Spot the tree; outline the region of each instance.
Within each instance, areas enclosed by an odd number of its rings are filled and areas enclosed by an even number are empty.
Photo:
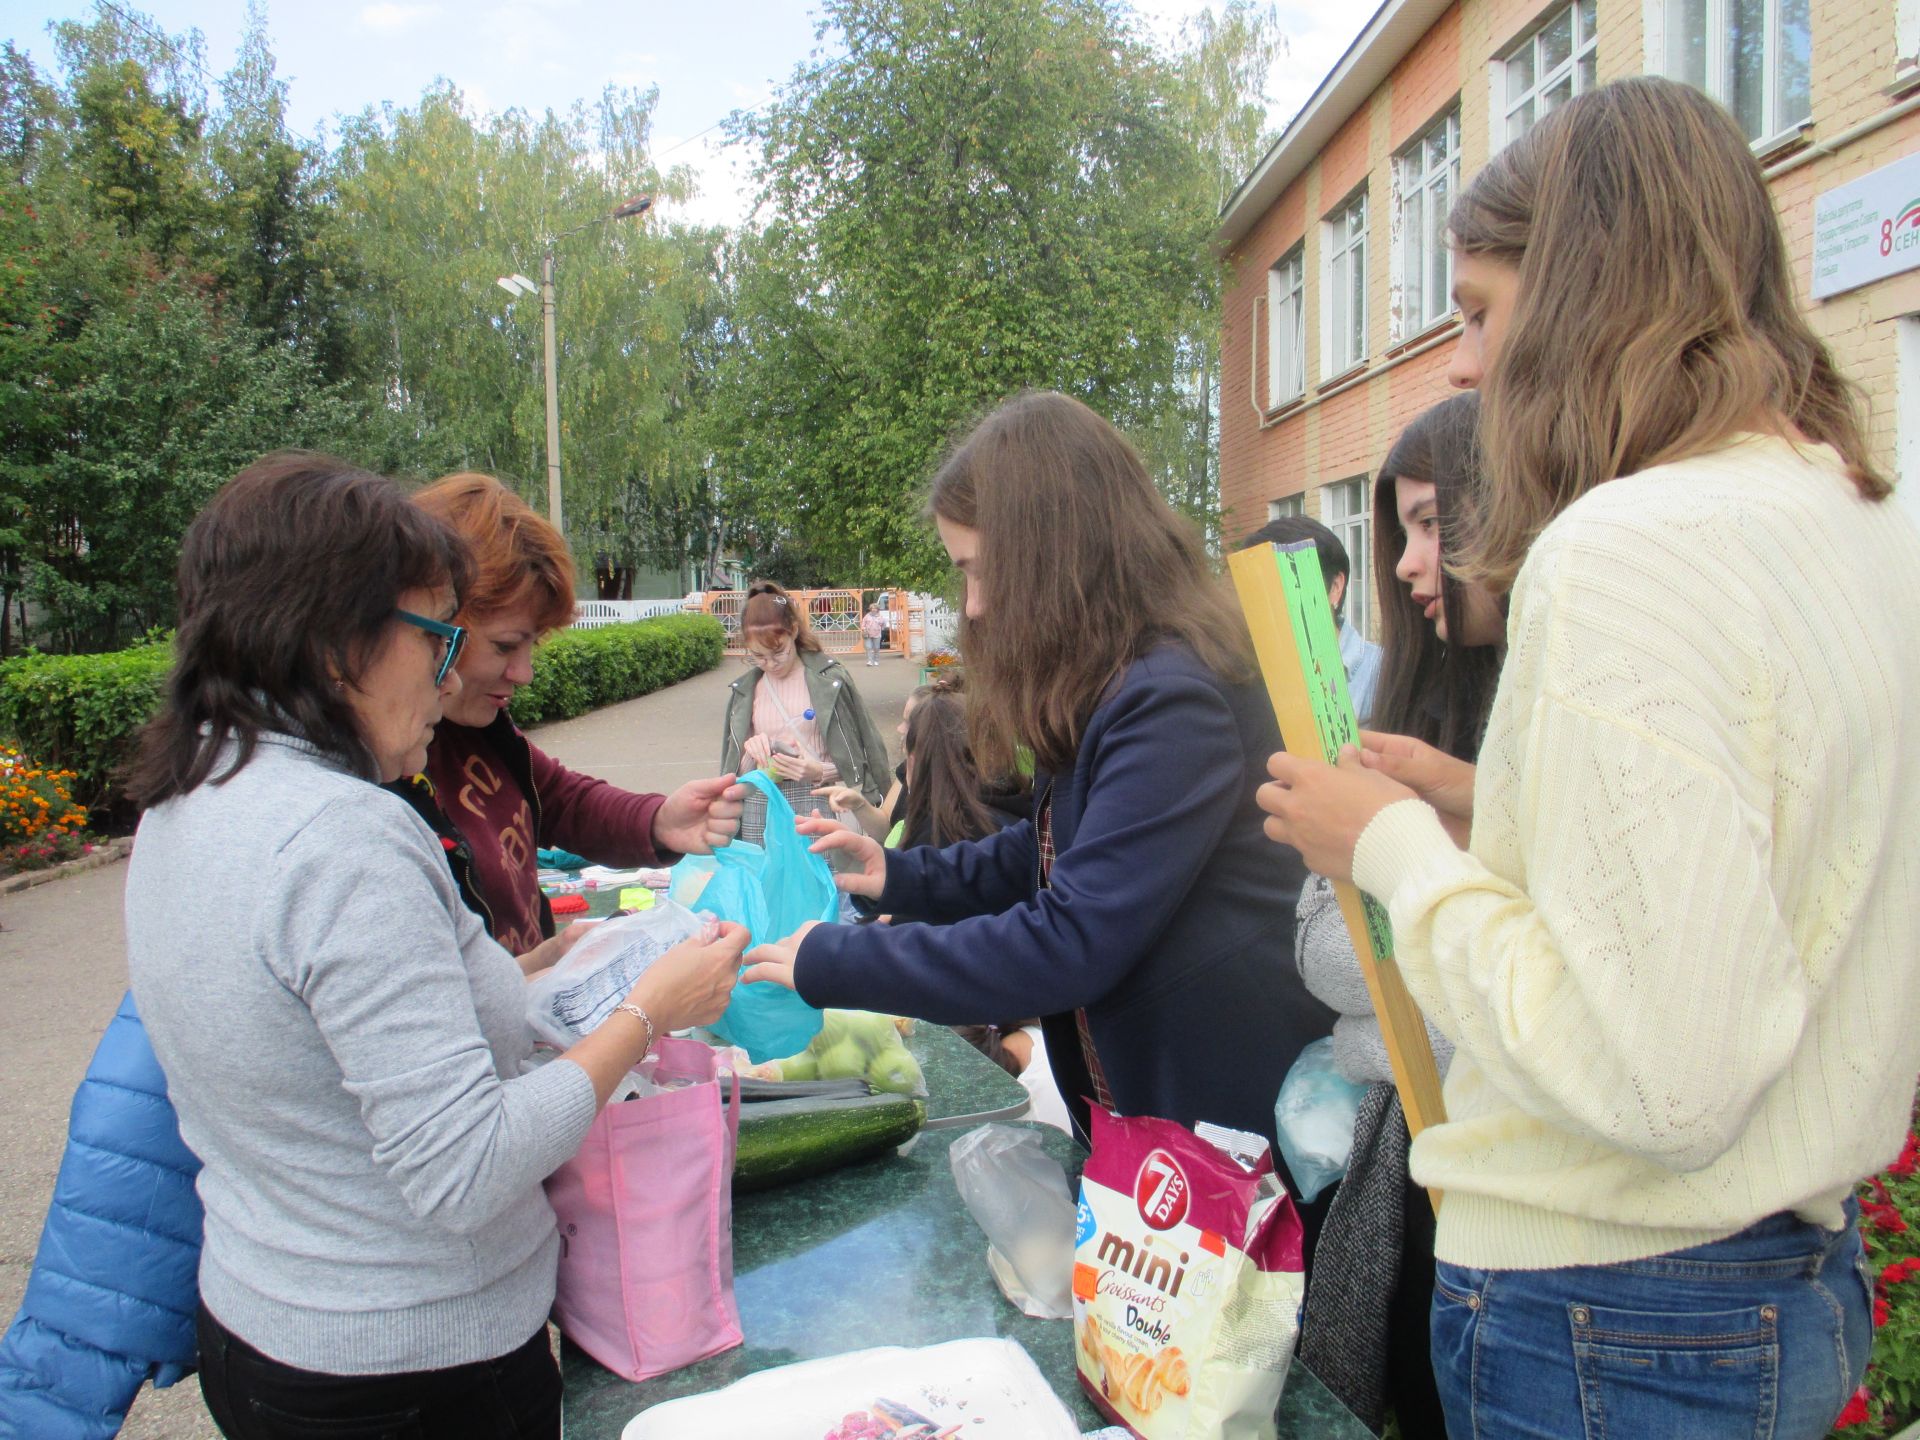
[[[441,84],[411,110],[385,106],[346,123],[333,180],[343,227],[364,272],[356,324],[375,345],[389,405],[415,427],[422,469],[482,469],[498,475],[538,505],[544,502],[545,436],[539,301],[507,299],[494,283],[505,273],[538,274],[544,238],[605,215],[634,193],[685,194],[689,174],[660,175],[646,154],[655,93],[610,89],[595,104],[535,119],[520,111],[475,118],[452,87]],[[559,372],[563,470],[569,529],[589,549],[625,539],[622,504],[628,488],[644,480],[662,442],[666,391],[676,368],[677,326],[658,293],[678,267],[672,243],[640,221],[621,221],[582,232],[558,248]]]
[[[845,58],[798,74],[780,102],[735,127],[759,146],[760,205],[772,216],[746,247],[724,403],[743,437],[735,452],[756,530],[770,541],[818,554],[841,576],[926,582],[945,568],[918,519],[918,490],[951,435],[977,414],[1023,386],[1046,386],[1074,393],[1130,431],[1159,436],[1155,467],[1189,508],[1206,509],[1210,488],[1177,475],[1211,432],[1194,418],[1212,403],[1209,384],[1192,379],[1195,331],[1212,320],[1220,280],[1210,252],[1212,159],[1196,143],[1198,81],[1157,54],[1122,6],[1095,0],[829,0],[821,33],[845,44]]]
[[[1231,0],[1219,16],[1203,9],[1182,27],[1182,48],[1174,58],[1173,106],[1184,134],[1202,162],[1189,176],[1198,188],[1190,203],[1216,217],[1270,143],[1264,94],[1268,73],[1283,44],[1275,8],[1248,0]],[[1218,456],[1220,298],[1225,276],[1216,265],[1181,319],[1170,401],[1135,422],[1132,435],[1172,503],[1200,523],[1217,543],[1220,515]]]
[[[209,132],[210,196],[202,249],[228,300],[264,342],[298,349],[324,378],[337,381],[359,375],[366,358],[357,354],[348,314],[348,298],[359,282],[358,269],[335,221],[327,188],[327,155],[318,145],[295,138],[286,125],[287,83],[278,78],[268,38],[263,0],[249,0],[241,50],[234,69],[221,81],[222,109]]]
[[[14,50],[0,58],[0,143],[16,180],[0,201],[0,561],[0,650],[14,644],[12,599],[24,594],[41,608],[35,637],[65,648],[108,647],[173,618],[178,537],[217,485],[265,450],[291,445],[358,450],[390,434],[377,412],[356,402],[350,382],[324,374],[326,286],[312,282],[308,242],[324,233],[310,155],[292,161],[274,107],[280,93],[258,21],[241,67],[223,88],[229,108],[209,114],[195,78],[201,73],[197,37],[168,37],[140,18],[104,12],[95,23],[59,26],[60,83],[47,85]],[[235,182],[251,165],[308,181],[250,189]],[[244,163],[238,149],[251,143],[261,154]]]

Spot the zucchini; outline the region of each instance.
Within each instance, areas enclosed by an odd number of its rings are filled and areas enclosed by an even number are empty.
[[[761,1190],[815,1176],[896,1147],[915,1135],[926,1121],[925,1102],[892,1093],[825,1099],[811,1098],[765,1101],[742,1106],[733,1178],[735,1192]]]

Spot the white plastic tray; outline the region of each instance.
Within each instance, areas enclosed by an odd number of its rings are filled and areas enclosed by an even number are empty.
[[[623,1429],[622,1440],[712,1440],[716,1437],[752,1435],[755,1440],[820,1440],[846,1416],[882,1398],[907,1405],[944,1425],[961,1425],[963,1440],[1079,1440],[1078,1426],[1017,1341],[981,1338],[955,1341],[924,1348],[877,1348],[765,1370],[717,1391],[663,1403],[639,1414]]]

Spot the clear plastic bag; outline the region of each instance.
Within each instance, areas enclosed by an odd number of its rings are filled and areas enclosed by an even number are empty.
[[[1001,1124],[984,1124],[964,1134],[950,1146],[949,1160],[960,1195],[989,1241],[988,1266],[1006,1297],[1025,1313],[1036,1318],[1065,1319],[1073,1317],[1071,1285],[1074,1258],[1076,1209],[1063,1167],[1045,1153],[1039,1132]]]
[[[1336,1067],[1331,1036],[1305,1046],[1284,1080],[1275,1104],[1276,1133],[1282,1155],[1304,1202],[1310,1202],[1347,1171],[1358,1105],[1367,1087],[1346,1079]]]
[[[603,921],[569,950],[555,966],[529,980],[527,987],[527,1018],[538,1039],[563,1050],[597,1027],[626,997],[640,976],[672,946],[701,935],[710,922],[683,906],[664,899],[648,910]]]

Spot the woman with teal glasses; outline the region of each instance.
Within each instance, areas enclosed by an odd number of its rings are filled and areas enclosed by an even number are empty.
[[[643,1057],[658,1032],[717,1019],[730,995],[747,933],[729,926],[714,943],[677,946],[651,968],[606,1023],[552,1062],[533,1069],[522,970],[552,963],[568,944],[565,934],[517,962],[462,900],[435,834],[384,782],[419,771],[445,705],[461,691],[459,607],[473,572],[467,545],[389,481],[321,455],[268,456],[228,483],[191,526],[183,544],[176,660],[163,710],[144,735],[131,790],[144,811],[126,884],[129,977],[185,1141],[203,1165],[195,1185],[205,1214],[197,1323],[201,1387],[214,1422],[232,1440],[300,1435],[559,1436],[560,1380],[546,1338],[560,1239],[540,1182],[573,1153],[613,1086]]]

